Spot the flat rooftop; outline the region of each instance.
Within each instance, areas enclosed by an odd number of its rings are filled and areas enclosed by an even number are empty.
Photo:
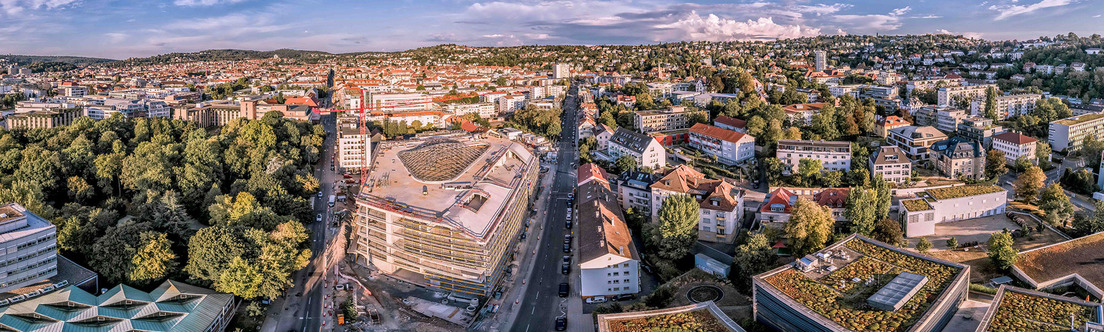
[[[1100,314],[1101,304],[1067,297],[1010,286],[1002,285],[987,310],[976,331],[981,332],[1044,331],[1069,331],[1072,318],[1076,327],[1080,328],[1088,322],[1099,324],[1102,318]]]
[[[784,301],[810,318],[821,320],[825,324],[834,323],[845,329],[860,331],[906,331],[918,323],[929,320],[930,308],[945,301],[953,301],[946,292],[951,283],[969,278],[969,267],[961,264],[935,259],[881,243],[859,235],[853,235],[799,261],[810,259],[810,268],[798,269],[797,264],[789,264],[753,277],[757,284]],[[869,305],[867,300],[892,283],[897,277],[909,273],[928,279],[914,292],[907,292],[901,296],[902,305],[896,310],[886,311]],[[869,320],[873,317],[878,317],[874,322]]]
[[[957,186],[929,189],[927,191],[934,199],[941,200],[959,198],[963,197],[980,195],[1005,191],[1003,188],[993,185],[966,185],[962,186]]]
[[[1014,266],[1037,283],[1042,283],[1076,274],[1080,276],[1097,287],[1104,287],[1104,231],[1083,237],[1069,240],[1019,253],[1018,258]]]
[[[494,225],[500,214],[512,199],[530,167],[538,167],[535,156],[521,144],[500,138],[480,138],[464,135],[450,135],[383,142],[376,148],[367,180],[358,200],[379,208],[407,214],[425,221],[445,223],[476,238],[483,238]]]
[[[1100,114],[1088,114],[1077,116],[1067,118],[1054,121],[1054,123],[1069,126],[1075,125],[1081,123],[1098,119],[1104,117],[1104,114]]]

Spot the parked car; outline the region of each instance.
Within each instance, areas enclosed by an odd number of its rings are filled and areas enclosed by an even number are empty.
[[[570,264],[563,264],[561,268],[561,273],[565,275],[571,274],[570,273]]]
[[[565,255],[564,254],[562,263],[565,265],[570,264],[571,262],[571,256],[569,255]]]
[[[620,294],[611,298],[615,301],[619,301],[636,299],[635,298],[635,294]]]
[[[564,243],[567,244],[571,243],[572,237],[572,235],[570,234],[565,234],[564,237]]]
[[[560,317],[555,320],[555,330],[558,331],[565,331],[567,326],[567,321],[566,317]]]
[[[595,296],[586,299],[586,303],[592,303],[590,304],[597,303],[603,303],[607,301],[607,299],[603,296]]]
[[[559,283],[558,293],[559,297],[567,297],[569,292],[569,284],[567,283],[561,283],[560,285]]]
[[[569,219],[565,224],[565,228],[570,229],[572,228],[572,223]]]
[[[563,246],[563,252],[565,253],[569,253],[571,249],[571,248],[570,244],[566,243]]]

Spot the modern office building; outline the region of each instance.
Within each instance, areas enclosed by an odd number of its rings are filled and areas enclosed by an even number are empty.
[[[896,146],[882,146],[874,150],[870,157],[869,163],[870,173],[872,177],[880,175],[885,181],[894,183],[901,185],[909,183],[911,179],[912,163],[903,150]]]
[[[1097,140],[1104,138],[1104,114],[1096,113],[1076,116],[1054,121],[1049,124],[1048,141],[1054,151],[1064,151],[1062,150],[1074,151],[1079,150],[1084,140],[1090,137]]]
[[[733,165],[744,162],[753,158],[755,154],[755,138],[746,134],[701,123],[697,123],[692,126],[689,131],[689,138],[690,146],[716,158],[718,162],[728,165]]]
[[[826,141],[792,140],[785,139],[778,141],[776,156],[786,167],[786,172],[791,173],[797,171],[801,159],[807,159],[820,160],[822,167],[822,171],[833,171],[840,170],[845,172],[850,170],[851,158],[851,147],[850,142],[844,141]]]
[[[1001,285],[998,289],[985,314],[980,321],[978,327],[974,332],[988,332],[1011,331],[1028,326],[1039,330],[1072,331],[1104,331],[1104,306],[1100,303],[1007,285]]]
[[[380,142],[375,150],[368,178],[356,200],[357,210],[353,242],[362,262],[373,265],[381,272],[418,285],[477,296],[488,296],[501,281],[514,251],[532,199],[539,170],[538,158],[523,145],[502,138],[450,135],[418,137],[414,139]]]
[[[1037,163],[1036,156],[1037,140],[1031,137],[1026,136],[1017,132],[1010,131],[999,134],[993,136],[991,148],[1003,152],[1008,164],[1011,164],[1021,157],[1029,158],[1033,163]]]
[[[895,331],[922,332],[941,331],[953,317],[968,294],[970,266],[934,258],[855,234],[841,241],[796,261],[753,277],[753,313],[755,320],[779,331],[789,332]],[[836,271],[890,271],[875,278],[873,274],[865,274],[866,277],[842,277]]]
[[[705,175],[684,164],[677,166],[651,185],[652,222],[659,222],[659,214],[664,200],[673,195],[688,195],[694,198],[699,204],[698,239],[702,241],[726,243],[732,243],[735,239],[736,235],[744,214],[744,191],[726,181],[707,179]]]
[[[178,331],[217,332],[224,331],[229,324],[237,308],[235,296],[171,280],[167,280],[149,293],[126,285],[120,284],[98,296],[74,286],[23,301],[0,307],[0,328],[6,331],[37,332],[62,331]]]
[[[56,275],[58,262],[56,228],[53,224],[29,211],[17,203],[10,203],[0,207],[0,248],[6,248],[6,254],[0,257],[0,293],[6,292],[33,284]]]
[[[578,226],[578,255],[581,281],[580,294],[584,299],[596,296],[604,296],[608,297],[623,294],[635,294],[640,292],[640,259],[622,210],[618,203],[616,193],[611,190],[608,183],[600,181],[589,181],[578,186]]]
[[[910,159],[916,162],[928,161],[930,157],[930,147],[936,142],[947,139],[946,135],[935,128],[930,126],[916,127],[918,126],[906,126],[889,130],[889,135],[886,143],[898,146],[907,154]]]
[[[1071,286],[1082,289],[1096,298],[1101,298],[1104,294],[1104,266],[1092,263],[1086,264],[1086,261],[1095,261],[1104,246],[1104,231],[1093,234],[1019,252],[1015,263],[1011,270],[1012,275],[1032,288],[1042,290]]]
[[[666,151],[662,144],[650,136],[619,127],[610,138],[607,144],[606,154],[611,160],[615,160],[623,156],[628,156],[632,158],[636,161],[637,167],[646,167],[651,169],[655,169],[666,166]]]
[[[743,328],[734,321],[712,301],[708,301],[688,305],[662,309],[616,313],[604,314],[597,314],[597,332],[612,332],[648,330],[640,327],[638,322],[645,320],[650,322],[649,328],[653,331],[679,331],[686,330],[683,324],[683,316],[688,315],[694,318],[694,323],[702,327],[703,331],[718,332],[746,332]]]
[[[955,221],[995,215],[1004,213],[1007,205],[1007,190],[994,185],[965,185],[930,189],[916,194],[917,198],[905,199],[900,200],[899,220],[906,237],[914,237],[934,235],[936,223]]]

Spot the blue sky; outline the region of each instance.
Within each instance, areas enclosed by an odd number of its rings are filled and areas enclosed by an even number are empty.
[[[479,46],[508,46],[534,44],[638,44],[685,40],[740,40],[785,38],[826,34],[897,34],[952,33],[989,39],[1023,39],[1074,32],[1080,34],[1104,33],[1104,0],[999,0],[977,1],[947,0],[897,1],[855,0],[823,1],[803,0],[715,1],[682,2],[665,0],[617,1],[595,0],[518,1],[410,0],[376,1],[263,0],[0,0],[0,54],[75,55],[121,58],[217,48],[269,50],[280,48],[310,49],[333,52],[392,51],[445,43]]]

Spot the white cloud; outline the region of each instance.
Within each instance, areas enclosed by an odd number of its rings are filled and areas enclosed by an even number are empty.
[[[673,39],[715,41],[752,40],[790,38],[795,38],[820,35],[819,29],[798,25],[782,25],[775,23],[771,17],[762,17],[755,20],[739,21],[721,18],[713,14],[703,17],[692,11],[689,15],[672,23],[656,25],[655,28],[671,31],[677,35]]]
[[[879,32],[883,31],[896,30],[902,26],[901,17],[911,11],[911,6],[894,9],[887,14],[849,15],[836,15],[833,17],[835,21],[847,24],[863,30],[871,30],[865,32]]]
[[[977,32],[952,32],[946,29],[940,29],[936,30],[937,35],[938,34],[957,35],[961,35],[966,38],[983,39],[982,34]]]
[[[72,4],[78,0],[0,0],[0,12],[5,13],[12,16],[20,14],[27,10],[47,9],[48,10],[55,9]]]
[[[904,15],[910,11],[912,7],[908,6],[905,6],[907,7],[899,8],[895,9],[891,11],[890,15],[895,16],[900,16]]]
[[[125,33],[105,33],[105,35],[108,39],[110,43],[117,43],[121,42],[125,40],[129,37],[129,35]]]
[[[238,3],[246,0],[174,0],[174,4],[178,6],[194,7],[201,6],[211,6],[221,4],[229,4]]]
[[[1014,16],[1031,13],[1041,9],[1064,6],[1072,3],[1072,0],[1042,0],[1040,2],[1024,6],[1025,5],[992,5],[988,8],[998,12],[997,16],[994,20],[1002,20]]]

